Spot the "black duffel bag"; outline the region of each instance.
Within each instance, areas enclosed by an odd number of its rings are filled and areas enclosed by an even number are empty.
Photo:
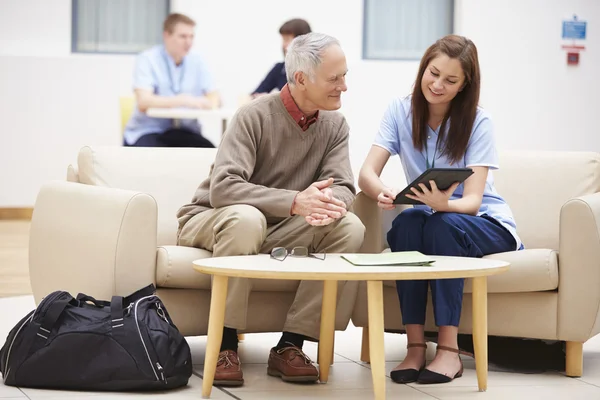
[[[150,285],[127,297],[113,296],[111,301],[100,301],[80,293],[75,299],[66,291],[55,291],[42,300],[38,307],[21,320],[10,332],[6,342],[0,351],[0,371],[6,385],[23,387],[71,390],[162,390],[187,385],[192,372],[191,348],[173,323],[163,303],[155,294],[154,286]]]

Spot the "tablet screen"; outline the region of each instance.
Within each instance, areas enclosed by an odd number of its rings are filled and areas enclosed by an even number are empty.
[[[419,185],[422,182],[428,189],[432,189],[429,181],[433,180],[440,191],[446,190],[456,182],[463,183],[467,178],[473,174],[473,170],[469,168],[431,168],[427,170],[412,182],[396,196],[394,204],[422,204],[420,201],[411,199],[405,196],[407,194],[412,194],[411,188],[414,187],[420,190]]]

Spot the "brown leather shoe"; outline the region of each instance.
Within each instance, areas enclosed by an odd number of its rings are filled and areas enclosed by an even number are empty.
[[[236,351],[226,350],[219,353],[215,375],[213,384],[216,386],[240,386],[244,384],[243,375],[241,367],[241,363],[237,354]]]
[[[267,373],[272,376],[280,377],[283,381],[292,382],[316,382],[319,378],[319,372],[307,355],[299,348],[295,346],[289,346],[279,350],[271,349],[268,361],[268,366]]]

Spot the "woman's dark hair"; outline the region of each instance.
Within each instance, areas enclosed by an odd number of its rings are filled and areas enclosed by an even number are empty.
[[[480,70],[477,49],[473,42],[465,37],[454,35],[449,35],[440,39],[428,48],[421,61],[412,95],[412,137],[415,148],[422,150],[426,144],[427,136],[427,126],[429,118],[429,110],[428,103],[421,89],[421,82],[426,69],[430,62],[435,58],[441,55],[446,55],[450,58],[456,59],[460,62],[465,78],[463,86],[451,103],[449,109],[442,122],[437,142],[438,146],[445,140],[445,145],[441,153],[449,158],[452,163],[459,161],[464,155],[469,141],[479,101],[480,91]],[[446,138],[445,135],[445,126],[450,119],[450,124]]]

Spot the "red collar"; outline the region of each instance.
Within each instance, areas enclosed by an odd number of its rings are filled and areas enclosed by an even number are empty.
[[[282,89],[280,93],[280,97],[286,109],[290,115],[302,129],[305,132],[311,125],[317,121],[319,112],[318,110],[310,119],[305,115],[299,108],[292,96],[287,83]]]

